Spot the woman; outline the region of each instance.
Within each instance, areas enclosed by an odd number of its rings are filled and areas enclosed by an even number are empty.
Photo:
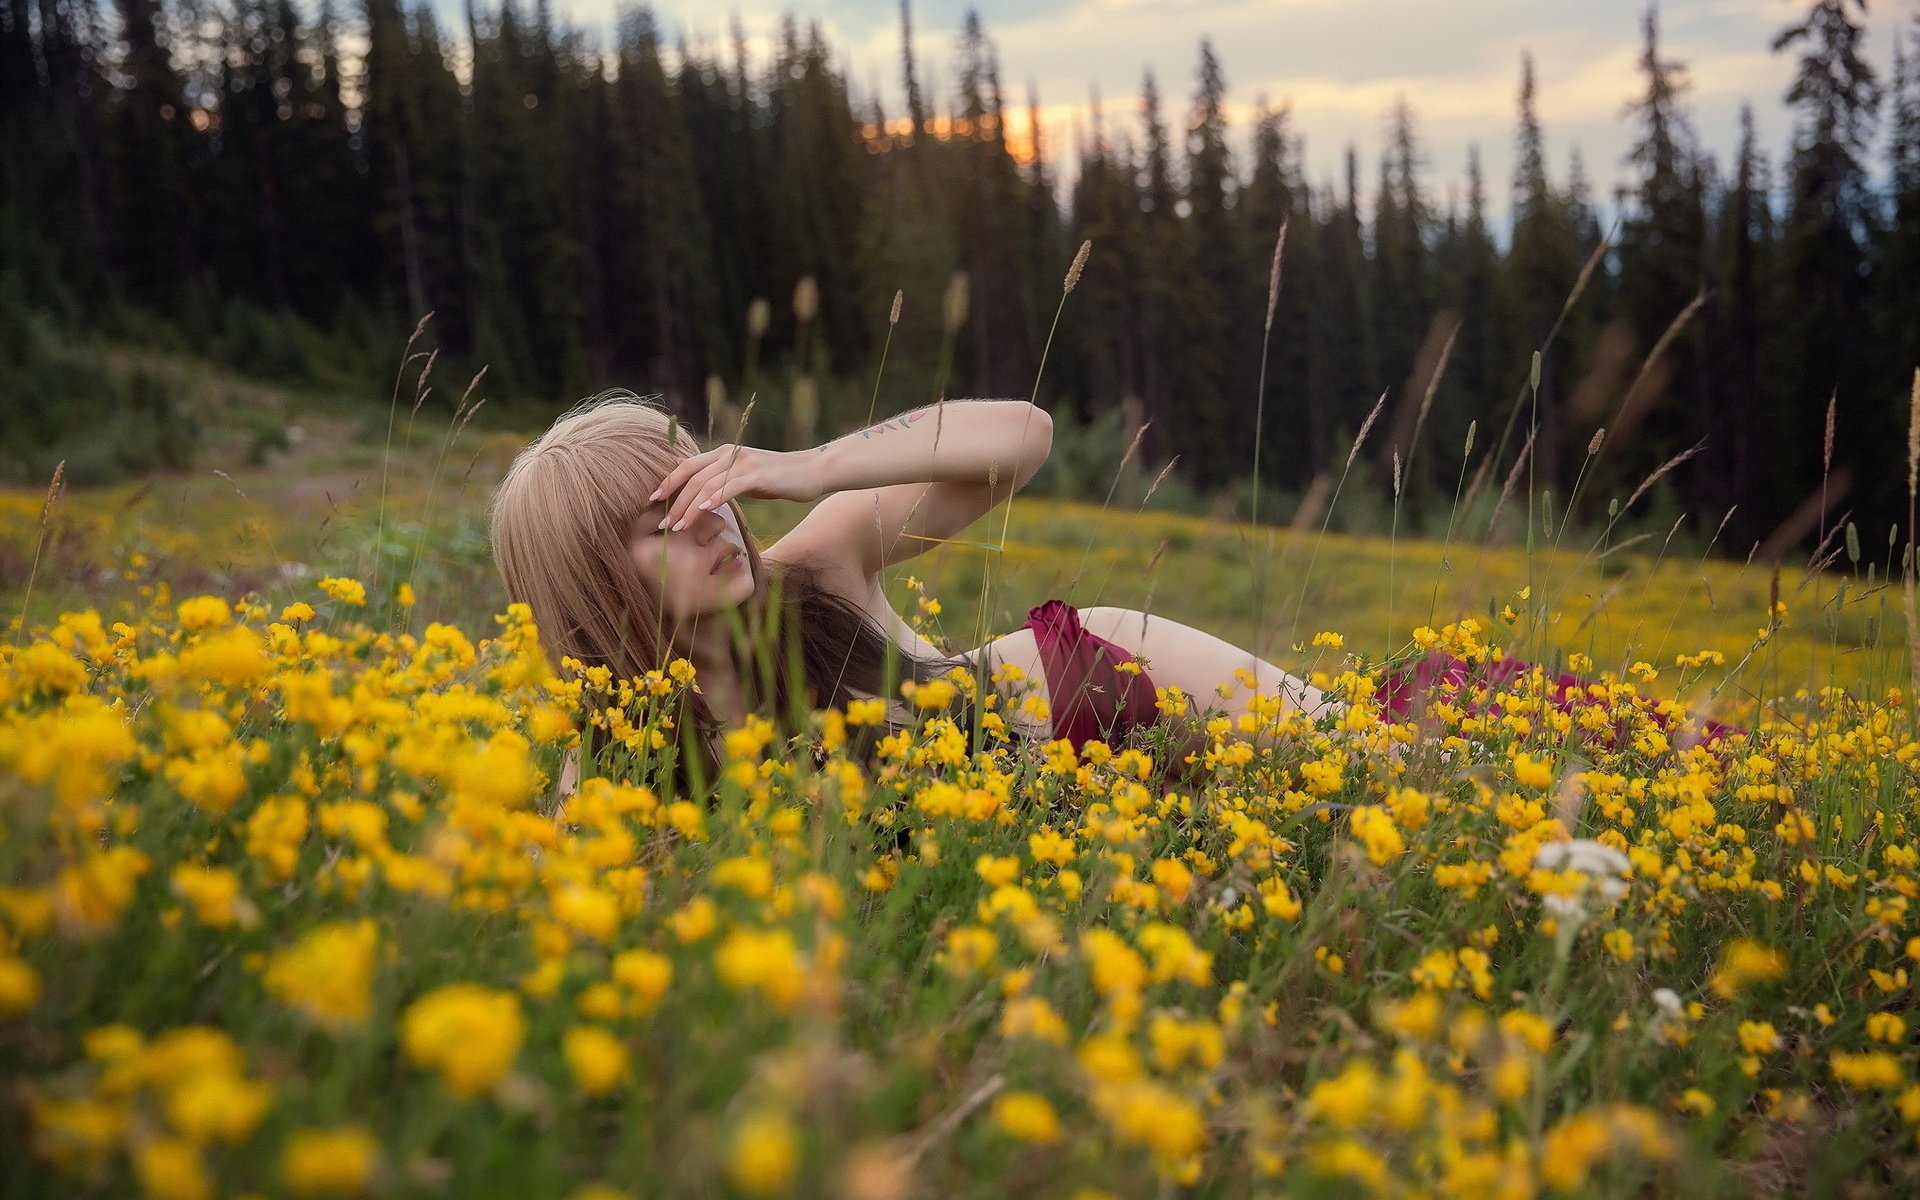
[[[880,572],[958,534],[1024,486],[1050,453],[1051,418],[1023,401],[955,400],[901,414],[807,451],[783,452],[726,444],[702,451],[665,410],[629,392],[614,391],[583,401],[519,454],[494,496],[491,527],[493,553],[511,600],[529,604],[555,670],[566,657],[626,680],[685,656],[697,670],[691,717],[710,779],[720,734],[754,712],[786,712],[887,695],[897,721],[906,715],[886,681],[896,658],[903,676],[929,681],[960,665],[1003,695],[1002,712],[1014,737],[1118,738],[1159,718],[1155,686],[1204,697],[1239,670],[1252,671],[1253,687],[1233,691],[1220,711],[1238,716],[1256,691],[1315,711],[1324,703],[1320,691],[1224,640],[1161,616],[1115,607],[1076,608],[1060,599],[1033,607],[1024,626],[953,658],[920,636],[895,613],[880,587]],[[762,553],[736,501],[749,497],[818,502],[797,525]],[[756,665],[753,632],[784,629],[795,632],[804,681],[793,680],[787,654]],[[578,780],[574,755],[560,781],[564,796]],[[1202,743],[1188,728],[1182,753]]]
[[[999,692],[1011,737],[1118,741],[1161,718],[1158,688],[1186,703],[1164,771],[1171,775],[1204,743],[1191,697],[1224,700],[1206,711],[1238,718],[1260,694],[1313,713],[1345,707],[1297,677],[1214,635],[1158,615],[1105,605],[1082,610],[1056,598],[1031,608],[1024,626],[955,657],[944,654],[895,614],[879,583],[880,571],[957,535],[1025,485],[1050,453],[1051,417],[1022,401],[959,400],[907,412],[807,451],[782,452],[728,444],[701,451],[665,410],[629,392],[614,391],[583,401],[518,456],[494,497],[491,534],[495,557],[511,599],[529,604],[555,670],[568,658],[628,680],[683,656],[697,669],[689,716],[704,779],[715,776],[720,735],[754,712],[797,713],[886,695],[893,729],[907,722],[892,679],[934,680],[959,665]],[[1478,668],[1436,651],[1383,681],[1374,698],[1389,719],[1416,719],[1429,688],[1452,694],[1515,681],[1531,666],[1510,656]],[[737,501],[745,497],[821,502],[764,554],[749,533]],[[1587,679],[1563,673],[1547,687],[1546,698],[1563,711],[1588,701]],[[963,694],[955,717],[962,728],[974,730],[972,701]],[[576,753],[561,776],[560,794],[570,794],[578,778]],[[1741,732],[1712,721],[1701,722],[1707,740]],[[1467,712],[1500,707],[1460,695]],[[770,644],[791,650],[756,657],[752,648]],[[1681,718],[1671,711],[1655,717],[1672,730]]]

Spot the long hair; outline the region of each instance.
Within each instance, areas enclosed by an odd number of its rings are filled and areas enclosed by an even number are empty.
[[[657,597],[633,563],[629,537],[652,491],[680,460],[699,451],[697,442],[662,405],[617,388],[578,403],[518,454],[492,498],[490,534],[495,563],[510,599],[530,606],[545,654],[557,675],[572,680],[581,669],[606,668],[617,682],[665,667],[676,652]],[[727,502],[743,535],[754,589],[737,614],[716,615],[737,622],[729,641],[744,698],[782,733],[813,707],[844,706],[858,694],[891,699],[898,677],[930,682],[956,666],[976,667],[966,658],[921,658],[903,649],[857,605],[821,583],[813,570],[791,565],[772,575],[736,501]],[[719,772],[711,743],[722,727],[704,696],[689,689],[675,721],[707,781]],[[968,731],[974,726],[976,700],[963,689],[947,714]],[[878,732],[849,730],[856,749],[870,753],[878,738],[899,728],[890,718]],[[693,763],[677,755],[676,784],[691,791]]]

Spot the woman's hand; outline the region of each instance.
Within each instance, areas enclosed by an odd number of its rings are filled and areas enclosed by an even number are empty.
[[[734,498],[781,499],[806,503],[824,494],[819,457],[802,452],[783,452],[729,443],[718,445],[680,461],[649,498],[650,502],[669,496],[669,510],[659,527],[677,529],[692,521],[700,510],[715,509]]]

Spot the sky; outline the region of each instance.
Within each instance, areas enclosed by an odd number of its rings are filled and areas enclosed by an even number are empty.
[[[1636,134],[1622,107],[1643,89],[1638,67],[1645,0],[972,0],[913,0],[912,15],[922,91],[941,100],[951,97],[960,25],[969,6],[977,10],[997,51],[1014,126],[1023,126],[1028,85],[1040,96],[1043,150],[1054,163],[1073,159],[1075,122],[1085,129],[1095,88],[1102,97],[1108,131],[1136,130],[1142,73],[1154,72],[1170,129],[1182,129],[1194,90],[1201,38],[1210,38],[1227,80],[1236,168],[1244,178],[1248,129],[1258,96],[1291,106],[1293,132],[1303,136],[1308,179],[1318,185],[1340,179],[1347,145],[1359,151],[1364,197],[1374,190],[1387,110],[1399,94],[1409,98],[1426,160],[1423,182],[1438,205],[1463,195],[1469,146],[1478,144],[1494,211],[1505,210],[1511,176],[1521,54],[1532,51],[1551,175],[1564,183],[1575,146],[1602,204],[1630,174],[1623,160]],[[1683,63],[1692,86],[1683,100],[1702,143],[1724,165],[1737,145],[1739,104],[1751,101],[1762,146],[1777,164],[1788,148],[1793,120],[1782,99],[1794,71],[1793,53],[1768,50],[1774,34],[1805,11],[1808,0],[1664,0],[1660,8],[1663,57]],[[904,115],[898,0],[654,0],[653,9],[668,39],[722,44],[736,14],[758,64],[765,64],[783,12],[819,25],[859,104],[877,97],[891,119]],[[1883,82],[1889,75],[1895,31],[1920,34],[1920,0],[1870,0],[1865,54]],[[621,5],[614,0],[553,0],[555,12],[586,28],[610,28]]]

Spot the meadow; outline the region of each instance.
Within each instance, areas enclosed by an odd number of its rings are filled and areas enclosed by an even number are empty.
[[[1220,718],[1181,790],[1148,786],[1169,748],[1157,729],[1119,746],[993,743],[971,756],[931,687],[909,694],[917,719],[866,762],[849,754],[849,729],[879,720],[879,709],[821,710],[789,741],[758,717],[731,733],[712,797],[676,795],[662,769],[689,663],[626,682],[553,678],[527,611],[508,606],[486,557],[484,498],[527,432],[399,428],[336,411],[281,411],[261,392],[259,426],[301,430],[251,464],[83,492],[0,495],[0,610],[25,616],[0,658],[0,1194],[102,1196],[909,1197],[1901,1195],[1920,1186],[1920,1063],[1910,1025],[1920,847],[1915,841],[1912,673],[1892,554],[1837,530],[1824,572],[1670,555],[1660,536],[1566,545],[1358,538],[1023,496],[888,583],[931,636],[969,647],[1048,597],[1149,608],[1251,646],[1352,701],[1318,721],[1256,700],[1240,723]],[[1418,723],[1391,724],[1367,698],[1389,664],[1430,643],[1479,665],[1504,652],[1589,672],[1608,703],[1560,713],[1526,679],[1501,695],[1438,696]],[[632,715],[616,732],[642,765],[555,808],[552,783],[601,686]],[[1685,710],[1741,725],[1738,739],[1700,743]],[[753,528],[769,542],[800,510],[752,505]]]

